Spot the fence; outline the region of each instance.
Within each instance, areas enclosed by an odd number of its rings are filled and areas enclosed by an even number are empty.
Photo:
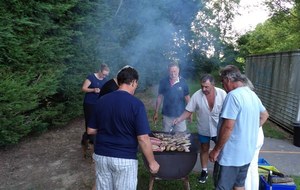
[[[246,62],[246,74],[255,86],[255,90],[270,114],[270,119],[291,132],[295,132],[296,126],[300,126],[300,89],[300,50],[295,51],[258,55],[252,55],[247,57]]]

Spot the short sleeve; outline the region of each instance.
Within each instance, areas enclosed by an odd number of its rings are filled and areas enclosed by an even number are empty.
[[[221,115],[222,118],[236,120],[237,117],[239,112],[240,108],[238,101],[238,99],[234,96],[232,94],[228,94],[225,99],[224,101],[222,110]]]

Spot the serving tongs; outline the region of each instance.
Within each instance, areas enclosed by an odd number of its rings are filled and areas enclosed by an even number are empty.
[[[172,135],[176,132],[173,132],[173,131],[175,127],[175,125],[173,125],[170,127],[169,134],[173,134]]]

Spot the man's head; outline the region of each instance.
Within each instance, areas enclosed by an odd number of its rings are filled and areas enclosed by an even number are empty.
[[[178,64],[174,63],[172,63],[168,65],[169,76],[171,80],[174,79],[172,80],[177,80],[179,76],[179,72],[180,70]]]
[[[209,74],[206,74],[202,76],[200,80],[200,82],[203,94],[207,95],[211,93],[214,89],[215,83],[214,77],[213,76]]]
[[[129,66],[126,66],[124,67],[118,72],[117,77],[117,81],[119,86],[123,84],[131,85],[135,85],[135,89],[137,86],[137,85],[139,77],[138,72],[133,68]]]
[[[236,84],[240,82],[243,84],[245,84],[246,80],[246,77],[243,75],[242,75],[240,71],[236,66],[232,65],[228,65],[226,66],[220,70],[220,73],[221,81],[225,90],[228,92],[236,88],[237,85]]]

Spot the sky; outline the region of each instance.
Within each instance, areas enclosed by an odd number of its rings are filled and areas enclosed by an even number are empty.
[[[262,5],[262,0],[241,0],[240,5],[241,5],[240,10],[241,15],[236,17],[233,23],[233,26],[234,30],[241,34],[243,34],[247,32],[247,31],[254,30],[256,25],[263,22],[268,19],[268,13],[267,8]]]

